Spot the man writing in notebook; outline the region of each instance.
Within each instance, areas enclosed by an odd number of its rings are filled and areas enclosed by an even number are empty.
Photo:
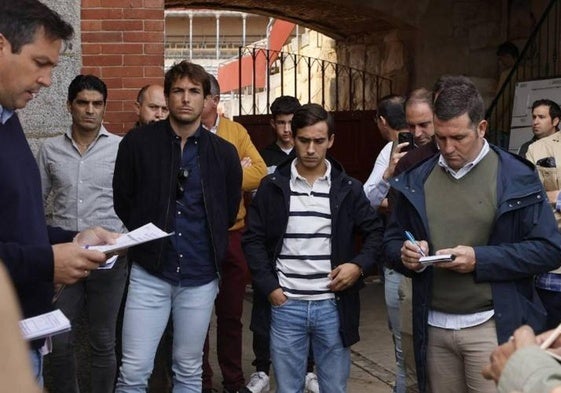
[[[487,123],[484,119],[484,105],[480,94],[473,84],[464,82],[450,83],[440,91],[434,103],[434,121],[435,137],[440,153],[392,179],[392,186],[397,190],[396,203],[391,215],[384,242],[387,258],[391,265],[413,279],[413,324],[418,383],[421,392],[496,392],[494,384],[482,378],[481,371],[497,344],[505,341],[520,324],[527,323],[539,331],[545,327],[545,313],[537,297],[533,282],[533,275],[561,265],[561,239],[542,187],[532,166],[518,157],[490,145],[484,139]],[[456,255],[455,260],[426,267],[419,262],[421,255],[419,248],[427,255],[448,253]],[[419,244],[406,239],[405,231],[410,231]]]

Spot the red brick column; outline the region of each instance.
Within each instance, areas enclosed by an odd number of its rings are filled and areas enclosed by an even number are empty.
[[[82,73],[94,74],[104,80],[108,87],[108,104],[104,123],[111,132],[122,135],[132,127],[136,119],[134,104],[139,89],[147,83],[163,83],[164,67],[164,0],[82,0],[81,3]]]

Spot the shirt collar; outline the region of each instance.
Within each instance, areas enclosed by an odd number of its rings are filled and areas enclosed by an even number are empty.
[[[203,128],[215,134],[217,133],[217,131],[219,124],[220,120],[220,116],[218,115],[217,114],[216,120],[214,125],[209,129],[203,124]]]
[[[0,105],[0,122],[1,124],[5,124],[12,116],[14,113],[14,111],[3,107],[3,106]]]
[[[100,137],[106,137],[110,135],[109,131],[102,125],[101,126],[99,132],[92,144],[95,144]],[[70,126],[65,133],[65,135],[69,140],[73,140],[72,137],[72,129]]]
[[[466,163],[463,167],[456,171],[449,167],[448,164],[440,153],[439,157],[438,164],[447,171],[450,175],[456,179],[460,179],[468,173],[486,156],[490,149],[488,142],[483,138],[484,143],[482,148],[477,157],[473,161]]]
[[[292,161],[291,166],[291,182],[294,182],[299,180],[301,181],[305,181],[307,184],[307,180],[299,174],[297,170],[296,165],[298,159],[296,158]],[[326,166],[326,170],[324,174],[317,179],[318,180],[323,181],[327,181],[328,186],[331,186],[331,167],[332,169],[331,163],[327,160],[325,160]]]

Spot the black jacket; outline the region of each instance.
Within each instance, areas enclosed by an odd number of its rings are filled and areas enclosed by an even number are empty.
[[[130,231],[150,222],[167,232],[175,231],[175,207],[177,180],[181,159],[180,139],[173,131],[168,120],[150,124],[130,131],[121,141],[116,161],[113,181],[114,207],[117,214]],[[215,264],[218,270],[228,244],[228,228],[235,223],[236,216],[241,198],[242,171],[235,147],[228,142],[201,128],[199,143],[199,161],[206,214]],[[169,238],[153,241],[131,248],[128,253],[130,260],[139,264],[149,271],[161,272],[168,247],[172,247]]]
[[[274,142],[267,146],[259,152],[268,167],[281,165],[284,161],[290,158],[291,159],[295,158],[295,153],[293,148],[289,154],[287,154],[278,146],[276,142]]]
[[[280,252],[288,220],[290,191],[290,171],[291,161],[287,161],[278,167],[276,172],[264,178],[249,208],[248,225],[242,241],[245,255],[252,273],[254,288],[261,293],[268,294],[280,287],[275,269],[277,256]],[[382,221],[371,207],[364,193],[360,182],[344,173],[340,165],[330,159],[332,165],[331,176],[330,202],[332,218],[332,237],[331,264],[333,268],[343,263],[352,262],[357,264],[366,272],[370,271],[379,257],[382,245],[383,231]],[[359,289],[364,285],[360,279],[352,287],[336,294],[340,322],[340,332],[344,346],[349,346],[359,341],[358,331],[360,312]],[[360,252],[355,254],[355,234],[358,230],[363,237],[364,241]]]

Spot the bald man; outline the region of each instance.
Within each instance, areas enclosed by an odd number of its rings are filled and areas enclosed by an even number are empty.
[[[168,109],[165,98],[163,87],[160,85],[146,85],[140,89],[135,106],[136,112],[138,116],[138,120],[135,127],[166,119],[168,115]]]

